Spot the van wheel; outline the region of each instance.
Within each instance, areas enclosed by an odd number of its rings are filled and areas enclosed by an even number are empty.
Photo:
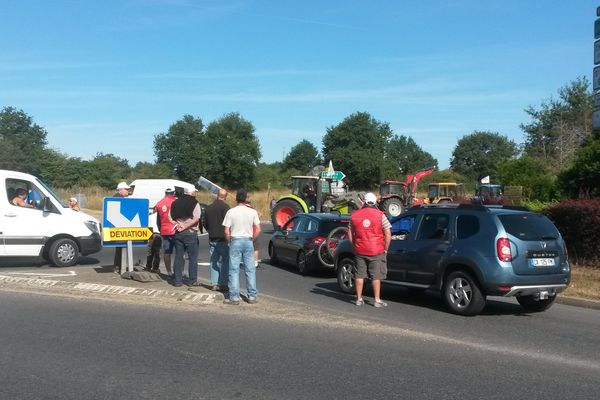
[[[443,295],[446,303],[451,312],[461,315],[470,316],[479,314],[485,306],[485,297],[482,293],[477,283],[468,272],[461,271],[454,271],[447,276],[444,282]]]
[[[48,255],[51,263],[52,264],[58,267],[67,267],[71,266],[75,264],[78,258],[79,250],[77,244],[72,240],[67,238],[63,238],[58,240],[54,241],[50,247]]]
[[[517,300],[524,309],[529,312],[541,312],[546,310],[551,307],[556,298],[556,295],[543,300],[535,300],[534,296],[530,295],[531,296],[517,296]]]

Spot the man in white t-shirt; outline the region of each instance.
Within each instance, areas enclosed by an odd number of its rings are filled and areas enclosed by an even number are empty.
[[[237,206],[232,208],[227,212],[223,221],[225,239],[229,245],[229,259],[230,263],[228,283],[229,289],[229,298],[224,301],[225,304],[238,305],[240,300],[239,269],[243,261],[246,280],[247,302],[253,304],[257,302],[256,275],[256,269],[254,261],[254,253],[253,240],[260,235],[260,221],[256,210],[246,206],[247,192],[243,189],[239,189],[236,195]]]

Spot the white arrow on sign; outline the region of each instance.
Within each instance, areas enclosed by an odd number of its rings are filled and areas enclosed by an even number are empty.
[[[141,227],[141,225],[139,213],[137,214],[130,220],[121,213],[121,201],[107,201],[106,204],[107,209],[106,212],[106,220],[111,223],[115,227]]]

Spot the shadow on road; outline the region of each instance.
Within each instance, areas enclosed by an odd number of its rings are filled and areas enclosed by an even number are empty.
[[[440,293],[415,289],[411,288],[382,284],[382,298],[389,303],[398,303],[425,308],[446,313],[449,313]],[[520,305],[492,298],[488,298],[484,310],[478,315],[485,316],[511,315],[522,316],[531,316]],[[317,283],[310,292],[315,294],[324,296],[344,302],[352,302],[355,298],[354,294],[347,294],[342,292],[339,288],[336,282],[324,282],[322,283]],[[366,297],[373,297],[371,285],[365,281],[365,287],[362,294]]]

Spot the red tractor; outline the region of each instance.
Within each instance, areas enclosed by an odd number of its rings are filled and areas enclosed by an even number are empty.
[[[380,190],[379,209],[385,212],[385,214],[389,217],[400,215],[405,209],[413,204],[418,182],[424,177],[434,172],[433,168],[429,169],[421,170],[414,174],[408,175],[407,174],[405,182],[386,180],[380,186]]]

